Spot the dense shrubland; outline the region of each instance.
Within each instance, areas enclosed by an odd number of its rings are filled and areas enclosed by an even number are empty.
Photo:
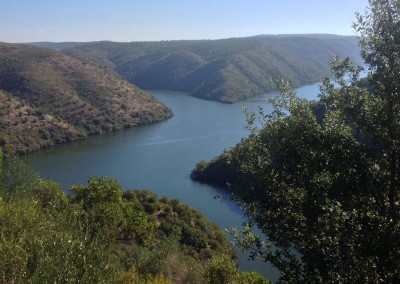
[[[235,256],[225,233],[198,212],[175,199],[171,200],[165,197],[160,198],[148,191],[130,190],[123,192],[117,181],[104,177],[91,177],[87,186],[77,185],[70,188],[71,196],[66,195],[59,184],[53,181],[42,179],[18,158],[9,154],[5,155],[0,152],[0,282],[5,283],[247,283],[268,283],[259,273],[240,273],[237,265],[234,260]]]

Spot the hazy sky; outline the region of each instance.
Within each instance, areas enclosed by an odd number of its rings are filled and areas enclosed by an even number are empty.
[[[344,35],[356,35],[351,26],[355,18],[355,11],[364,12],[368,4],[368,0],[0,0],[0,41],[9,42],[62,41],[90,41],[101,40],[124,41],[170,40],[181,39],[215,39],[233,37],[241,37],[262,34],[323,33],[330,33]]]

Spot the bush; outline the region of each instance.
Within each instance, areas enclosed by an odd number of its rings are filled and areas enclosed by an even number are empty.
[[[221,283],[228,284],[237,282],[239,278],[239,271],[237,265],[232,260],[229,256],[221,254],[223,255],[215,255],[210,261],[208,266],[206,270],[206,282],[212,284],[217,283]]]

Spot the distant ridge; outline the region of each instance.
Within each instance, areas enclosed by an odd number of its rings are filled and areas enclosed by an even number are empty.
[[[194,40],[120,43],[104,41],[77,46],[63,50],[64,53],[86,62],[92,62],[104,67],[113,69],[130,82],[144,89],[163,89],[189,92],[194,96],[206,99],[229,103],[253,97],[272,90],[271,79],[279,77],[290,80],[294,86],[298,86],[318,82],[324,76],[330,75],[330,70],[328,64],[335,56],[344,57],[348,56],[357,63],[361,63],[357,36],[343,36],[324,34],[304,35],[261,35],[243,38],[235,38],[216,40]]]
[[[335,39],[348,37],[349,38],[353,38],[356,36],[350,35],[341,35],[331,34],[317,33],[315,34],[266,34],[256,35],[253,37],[279,37],[277,38],[289,37],[293,38],[294,37],[303,37],[321,39]]]
[[[154,98],[129,83],[113,72],[92,64],[86,63],[52,50],[19,44],[0,43],[0,146],[10,146],[14,150],[22,153],[61,143],[82,139],[89,135],[104,133],[119,129],[160,121],[172,116],[171,110]]]
[[[26,45],[37,46],[35,47],[49,48],[58,51],[60,51],[64,49],[71,48],[88,44],[95,43],[97,42],[95,41],[93,42],[39,42],[23,43]]]

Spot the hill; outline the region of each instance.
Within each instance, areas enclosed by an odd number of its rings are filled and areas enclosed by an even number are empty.
[[[122,43],[112,42],[105,42],[90,43],[63,50],[66,54],[87,62],[93,62],[107,68],[113,69],[130,82],[143,89],[163,89],[190,92],[193,96],[228,103],[260,95],[273,89],[271,79],[281,77],[289,80],[296,86],[313,83],[330,74],[328,63],[336,56],[343,57],[350,56],[356,63],[360,62],[359,50],[357,37],[330,35],[264,35],[251,37],[214,40],[200,40]]]
[[[95,43],[93,42],[32,42],[30,43],[25,43],[28,45],[37,46],[35,47],[49,48],[58,51],[60,51],[64,49],[71,48],[78,46],[84,45],[90,43]]]
[[[92,64],[85,63],[52,50],[25,45],[0,43],[0,145],[10,145],[14,150],[25,152],[60,143],[82,139],[89,135],[98,134],[120,129],[159,121],[172,116],[171,110],[157,100],[132,85],[110,70],[106,70]]]
[[[235,254],[226,235],[217,224],[212,223],[199,212],[176,199],[160,198],[148,191],[127,189],[125,192],[116,180],[104,177],[89,176],[89,183],[85,186],[80,184],[70,187],[71,195],[67,195],[56,182],[44,179],[14,155],[3,155],[0,148],[0,217],[2,241],[0,243],[0,283],[190,283],[228,283],[249,284],[253,283],[266,284],[271,283],[255,272],[240,272],[235,260]]]

